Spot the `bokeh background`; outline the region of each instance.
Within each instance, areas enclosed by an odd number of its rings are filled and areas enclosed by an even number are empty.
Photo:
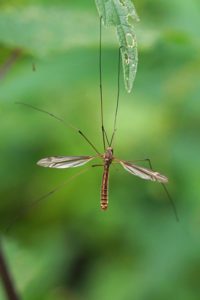
[[[155,169],[169,177],[168,188],[176,204],[180,219],[177,223],[169,202],[161,186],[157,183],[144,181],[126,172],[119,166],[112,167],[110,177],[110,199],[108,212],[101,212],[99,203],[102,169],[94,168],[75,178],[50,197],[26,210],[38,198],[79,172],[82,168],[63,170],[40,168],[35,164],[40,158],[52,155],[94,155],[93,150],[78,134],[47,115],[15,103],[21,101],[52,112],[84,131],[102,152],[100,117],[98,59],[99,20],[94,1],[13,0],[1,1],[0,8],[0,152],[1,159],[0,176],[0,223],[2,243],[17,289],[25,300],[99,300],[103,299],[128,300],[169,300],[187,300],[200,299],[200,186],[199,182],[200,124],[200,87],[199,83],[200,65],[200,43],[199,39],[200,17],[200,4],[198,0],[135,0],[134,3],[141,20],[136,26],[139,55],[139,66],[132,93],[127,95],[121,79],[121,93],[116,137],[114,145],[115,157],[131,160],[150,158]],[[118,46],[114,28],[103,28],[103,83],[106,131],[111,135],[116,98],[117,64]],[[6,299],[2,285],[0,299]],[[8,225],[10,230],[5,232]]]

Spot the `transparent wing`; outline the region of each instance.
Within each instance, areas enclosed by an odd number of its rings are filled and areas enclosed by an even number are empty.
[[[119,161],[123,168],[132,174],[146,180],[157,181],[161,183],[166,183],[168,182],[168,178],[165,176],[160,174],[160,173],[152,171],[152,170],[141,167],[128,162],[123,161]]]
[[[55,168],[72,168],[84,165],[85,164],[91,160],[95,158],[96,157],[90,156],[53,156],[51,157],[43,158],[37,162],[37,165],[44,167]]]

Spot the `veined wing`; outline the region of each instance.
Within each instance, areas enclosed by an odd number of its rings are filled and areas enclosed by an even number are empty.
[[[166,176],[162,175],[159,173],[143,167],[138,166],[128,162],[119,160],[119,162],[123,167],[126,170],[132,174],[146,180],[157,181],[161,183],[166,183],[168,182],[168,178]]]
[[[85,164],[94,158],[96,158],[92,156],[54,156],[50,157],[44,158],[37,162],[37,165],[44,167],[55,168],[71,168],[81,166]]]

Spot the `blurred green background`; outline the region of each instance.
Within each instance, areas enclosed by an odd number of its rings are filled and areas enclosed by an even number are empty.
[[[139,66],[132,93],[127,95],[121,79],[121,93],[114,153],[116,157],[128,160],[151,158],[154,168],[169,177],[168,187],[176,204],[180,219],[177,224],[167,197],[159,184],[141,180],[124,171],[120,166],[111,168],[109,209],[105,213],[100,210],[100,192],[102,168],[94,168],[79,176],[49,198],[35,205],[14,222],[16,215],[38,198],[80,171],[81,168],[64,170],[40,168],[35,164],[40,158],[52,155],[94,155],[93,151],[77,133],[46,115],[15,103],[21,101],[52,112],[78,127],[102,150],[100,121],[98,58],[99,20],[94,1],[41,1],[0,1],[0,61],[1,65],[0,98],[0,153],[1,157],[0,180],[0,226],[2,234],[2,242],[16,286],[25,300],[99,300],[103,299],[128,300],[178,300],[199,299],[200,291],[199,281],[200,275],[200,186],[199,182],[200,124],[200,87],[199,83],[200,65],[200,43],[199,39],[200,17],[200,4],[198,0],[176,0],[172,1],[158,0],[135,0],[134,3],[141,20],[136,26],[139,55]],[[116,93],[118,46],[114,28],[103,28],[103,77],[105,124],[110,135],[112,130]],[[0,299],[6,299],[2,285]],[[11,229],[5,233],[4,229],[13,222]],[[16,52],[19,58],[11,61]]]

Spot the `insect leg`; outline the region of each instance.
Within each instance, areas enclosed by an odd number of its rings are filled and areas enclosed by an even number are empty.
[[[170,194],[165,184],[163,183],[161,183],[162,186],[167,196],[172,208],[177,222],[179,222],[179,218],[177,210],[175,203]],[[148,158],[147,158],[142,161],[147,161],[151,170],[153,170],[151,160]]]
[[[80,175],[84,173],[90,169],[92,168],[90,167],[89,167],[82,170],[69,178],[64,182],[63,182],[52,190],[38,198],[31,203],[25,207],[20,211],[19,211],[15,217],[10,223],[4,230],[5,233],[9,231],[13,226],[16,222],[18,220],[24,215],[33,207],[42,201],[46,199],[53,194],[62,188],[67,184],[73,180]]]
[[[113,142],[114,136],[116,132],[117,128],[116,129],[117,117],[119,104],[120,88],[120,60],[121,54],[120,50],[121,52],[121,47],[119,48],[118,59],[118,67],[117,84],[117,95],[116,106],[114,120],[113,131],[109,145],[111,147]]]
[[[90,145],[95,151],[99,156],[100,154],[100,153],[94,145],[82,131],[78,128],[71,124],[66,123],[63,119],[59,117],[54,114],[47,111],[26,103],[20,102],[14,102],[17,104],[23,105],[27,107],[31,108],[37,111],[44,113],[61,122],[65,127],[69,127],[71,128],[80,134]]]
[[[109,142],[108,138],[104,125],[103,105],[103,95],[102,78],[102,16],[100,17],[99,32],[99,84],[100,98],[101,116],[101,127],[103,142],[104,152],[106,149],[106,141],[109,146]]]
[[[103,167],[105,165],[101,164],[94,164],[90,167],[101,167],[99,166]]]

